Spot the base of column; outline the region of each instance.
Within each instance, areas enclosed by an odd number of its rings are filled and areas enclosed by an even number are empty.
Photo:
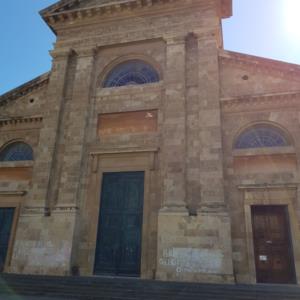
[[[172,214],[180,215],[184,216],[188,216],[189,215],[188,210],[186,206],[177,206],[171,205],[173,206],[164,206],[164,207],[160,209],[159,214],[161,215],[165,214],[167,215],[171,213]]]
[[[199,212],[198,216],[181,215],[175,212],[160,211],[158,219],[158,243],[157,274],[157,279],[161,280],[176,281],[202,282],[223,283],[234,283],[232,254],[230,219],[226,212],[218,213]]]

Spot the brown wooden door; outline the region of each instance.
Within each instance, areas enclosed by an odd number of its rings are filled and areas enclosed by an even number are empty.
[[[295,274],[293,254],[290,236],[289,223],[287,216],[287,206],[252,206],[252,220],[254,243],[255,258],[257,282],[260,283],[295,283]]]

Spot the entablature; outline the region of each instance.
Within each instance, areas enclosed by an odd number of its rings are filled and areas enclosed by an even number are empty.
[[[181,0],[132,0],[98,1],[96,6],[94,3],[96,1],[90,2],[94,5],[85,5],[87,6],[80,5],[85,1],[79,0],[71,0],[67,1],[63,0],[41,11],[40,14],[53,31],[56,33],[56,24],[68,21],[74,22],[76,20],[80,20],[96,16],[114,15],[117,13],[139,9],[143,9],[151,7],[155,7],[159,5],[177,2],[181,5],[185,3]],[[232,14],[232,0],[219,0],[220,6],[219,10],[220,18],[229,18]],[[195,1],[198,5],[201,1]]]
[[[227,98],[221,98],[221,104],[222,112],[226,113],[245,112],[257,111],[270,110],[281,110],[300,109],[300,90],[295,92],[279,93],[271,94],[253,95],[249,95]]]
[[[41,116],[9,116],[5,117],[0,117],[0,128],[5,126],[12,125],[27,123],[41,123],[43,119],[43,117]]]

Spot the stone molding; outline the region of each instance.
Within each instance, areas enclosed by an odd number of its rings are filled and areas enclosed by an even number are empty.
[[[221,108],[223,113],[241,112],[256,111],[254,110],[260,111],[264,109],[268,109],[272,108],[272,110],[277,109],[282,109],[287,110],[288,108],[292,108],[296,107],[299,108],[300,104],[300,91],[298,92],[284,93],[272,94],[240,96],[240,97],[225,98],[221,99]]]
[[[109,15],[125,11],[129,11],[137,9],[141,9],[154,6],[169,3],[178,2],[182,2],[184,1],[174,0],[118,0],[105,3],[96,6],[76,8],[76,4],[78,4],[78,1],[74,0],[55,4],[41,11],[41,14],[46,22],[51,26],[58,22],[73,21],[77,19],[81,19],[88,18],[99,15],[109,14]],[[229,18],[232,14],[232,0],[220,0],[220,18]],[[196,5],[198,3],[195,1]]]
[[[134,153],[153,152],[158,152],[159,150],[159,148],[117,148],[113,149],[96,149],[91,151],[90,154],[90,155],[94,156],[96,155],[111,154],[130,153]]]
[[[95,45],[94,47],[80,48],[78,48],[74,49],[75,53],[76,53],[78,58],[91,57],[95,57],[97,49],[97,48]]]
[[[65,59],[68,58],[71,53],[71,49],[69,48],[65,48],[61,49],[56,49],[49,51],[50,54],[53,59],[57,60],[61,59]]]
[[[199,41],[201,41],[209,39],[215,39],[216,35],[217,37],[219,33],[219,29],[217,27],[215,28],[207,28],[204,30],[200,30],[194,31],[192,32],[198,40]]]
[[[3,168],[12,168],[25,167],[29,167],[27,168],[33,167],[34,162],[32,161],[0,161],[0,169]]]
[[[243,66],[252,68],[256,71],[260,71],[274,75],[287,79],[287,76],[293,80],[300,82],[300,69],[299,65],[284,62],[256,56],[235,52],[220,49],[219,52],[220,63],[224,65],[225,64],[230,64]]]
[[[179,33],[175,35],[169,35],[163,36],[163,40],[166,42],[167,46],[176,45],[185,44],[187,35],[188,35],[188,32],[184,33]]]
[[[51,209],[51,213],[54,214],[59,214],[64,213],[62,214],[69,213],[78,213],[76,212],[80,209],[75,205],[73,204],[61,204],[57,206],[56,206]]]
[[[2,127],[8,125],[13,125],[25,123],[38,123],[42,122],[43,118],[42,116],[29,116],[27,117],[9,116],[6,118],[0,119],[0,127]]]
[[[112,1],[111,3],[107,3],[100,5],[92,7],[83,8],[66,10],[51,12],[53,11],[47,12],[46,10],[42,11],[42,15],[45,21],[51,26],[58,22],[73,21],[79,19],[89,18],[97,15],[112,14],[124,11],[128,11],[145,7],[150,7],[154,5],[161,4],[168,2],[173,2],[179,0],[152,1],[154,0],[126,0],[124,1]]]
[[[16,99],[24,96],[33,91],[41,88],[48,84],[50,75],[50,72],[48,72],[44,74],[40,76],[39,76],[32,80],[10,91],[0,96],[0,107],[5,105],[11,101],[16,100]]]
[[[282,189],[297,190],[300,183],[298,185],[298,183],[276,184],[271,184],[265,183],[267,184],[242,184],[237,186],[238,189],[241,190],[265,190],[265,191],[277,189]]]
[[[26,195],[27,191],[23,190],[25,191],[14,191],[4,190],[0,190],[0,196],[22,196]]]
[[[37,215],[50,216],[54,214],[58,214],[63,213],[63,214],[68,213],[78,213],[76,212],[80,209],[76,206],[71,204],[62,205],[56,206],[51,209],[51,214],[48,207],[42,206],[24,206],[23,210],[22,215]]]

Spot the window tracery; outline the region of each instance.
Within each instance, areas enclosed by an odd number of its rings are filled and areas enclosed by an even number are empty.
[[[268,147],[277,147],[288,146],[289,144],[286,138],[282,132],[277,128],[270,126],[255,126],[245,130],[238,138],[235,143],[234,149],[238,149],[257,148]]]
[[[129,85],[135,85],[153,83],[159,81],[159,76],[157,71],[150,65],[140,60],[131,60],[120,64],[113,68],[107,76],[104,82],[103,87],[117,87]]]
[[[3,149],[0,154],[0,161],[18,161],[33,160],[33,152],[32,148],[28,144],[21,142],[15,142],[10,144]]]

